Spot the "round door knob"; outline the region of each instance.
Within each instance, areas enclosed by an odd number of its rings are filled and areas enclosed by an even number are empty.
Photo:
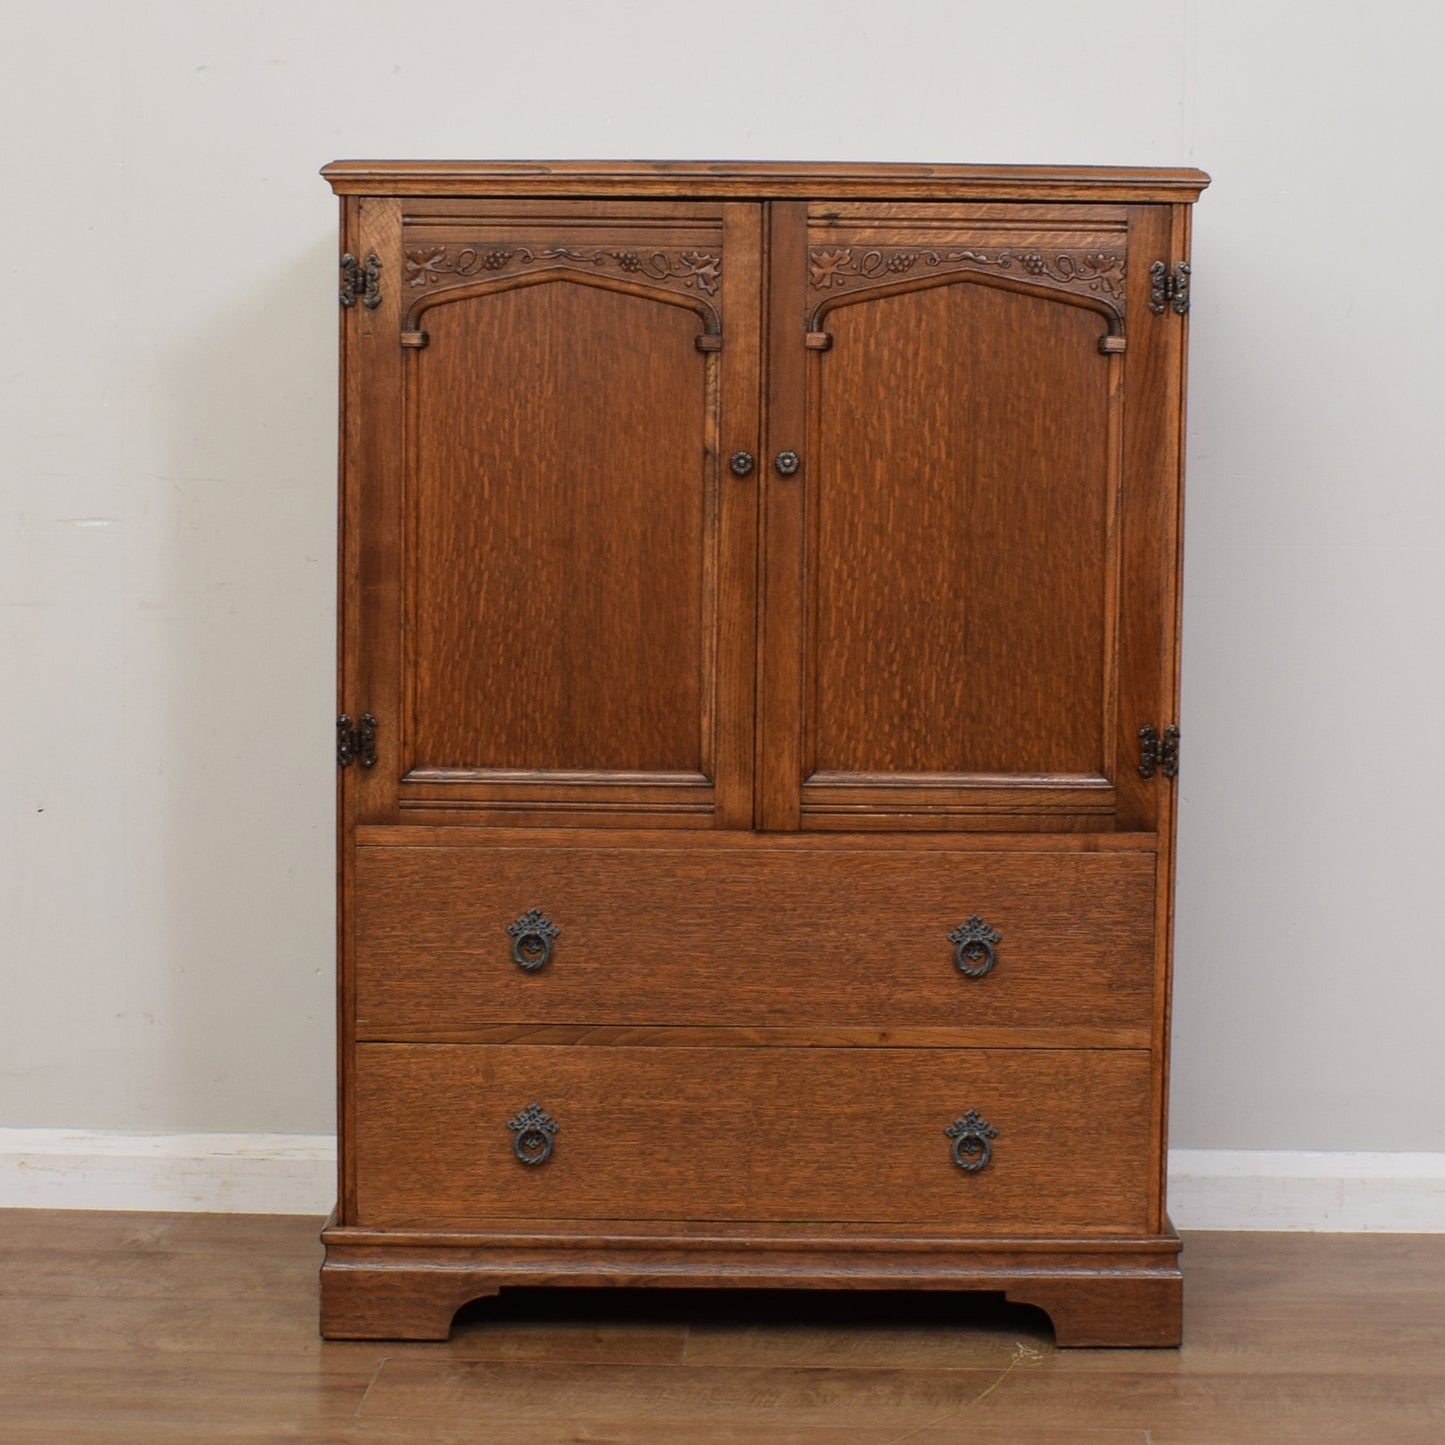
[[[775,468],[781,476],[792,476],[798,471],[802,461],[796,452],[788,450],[779,453],[775,460]]]
[[[752,454],[746,451],[737,451],[729,458],[729,467],[733,474],[739,477],[745,477],[754,470],[755,460]]]

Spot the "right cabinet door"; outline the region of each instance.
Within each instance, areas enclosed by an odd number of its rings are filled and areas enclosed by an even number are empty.
[[[1181,319],[1151,291],[1150,264],[1170,260],[1174,220],[1169,206],[890,203],[775,204],[770,233],[769,415],[759,817],[770,828],[1065,830],[1153,829],[1157,786],[1139,777],[1138,730],[1169,723],[1177,531]]]

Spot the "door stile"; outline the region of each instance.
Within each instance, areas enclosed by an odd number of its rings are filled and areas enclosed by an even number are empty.
[[[400,527],[403,450],[398,404],[402,394],[402,352],[397,342],[401,303],[401,202],[368,196],[359,202],[351,254],[381,257],[380,301],[374,308],[358,305],[346,313],[350,325],[347,413],[348,526],[358,536],[353,606],[348,613],[355,636],[347,672],[350,696],[344,709],[355,717],[368,712],[377,719],[376,766],[344,769],[344,785],[351,789],[351,813],[357,823],[397,822],[395,784],[404,758],[403,717],[397,682],[400,671]]]
[[[1104,357],[1108,368],[1107,499],[1103,613],[1105,628],[1103,670],[1102,764],[1105,777],[1117,781],[1121,762],[1128,767],[1127,754],[1121,758],[1119,747],[1119,663],[1123,552],[1120,533],[1125,493],[1124,453],[1124,406],[1126,394],[1127,356],[1115,352]]]
[[[766,423],[760,466],[762,600],[757,725],[757,825],[767,831],[793,831],[799,827],[804,715],[804,659],[807,653],[805,587],[808,573],[807,506],[810,466],[807,406],[807,358],[805,347],[807,203],[782,201],[770,203],[767,248]],[[780,475],[774,461],[784,450],[799,453],[803,464],[790,476]]]
[[[1127,831],[1162,832],[1161,808],[1169,791],[1168,779],[1140,777],[1138,729],[1148,724],[1162,731],[1174,718],[1173,647],[1169,634],[1175,620],[1175,569],[1177,564],[1179,438],[1174,409],[1179,402],[1181,318],[1168,308],[1158,316],[1149,309],[1150,262],[1171,257],[1174,240],[1168,206],[1146,205],[1131,208],[1129,233],[1128,350],[1124,357],[1126,382],[1122,433],[1124,492],[1120,523],[1121,539],[1116,747],[1117,828]]]
[[[761,467],[748,478],[737,478],[728,467],[728,458],[737,451],[759,454],[762,422],[762,327],[764,206],[738,201],[723,206],[723,249],[726,260],[723,282],[724,337],[722,351],[707,358],[721,368],[721,427],[709,462],[714,472],[719,521],[714,557],[715,575],[709,593],[716,616],[704,622],[710,652],[715,638],[713,706],[704,752],[714,760],[714,827],[750,828],[754,814],[754,719],[757,702],[758,534]]]
[[[357,825],[394,822],[393,789],[388,772],[398,760],[398,710],[394,693],[387,695],[387,680],[395,677],[395,658],[388,659],[376,640],[388,637],[397,602],[391,544],[395,529],[374,522],[395,508],[399,473],[394,408],[400,385],[400,358],[394,342],[399,304],[394,266],[400,255],[401,205],[395,200],[349,197],[342,207],[342,252],[382,258],[381,302],[374,308],[361,305],[341,310],[342,365],[338,537],[338,713],[357,719],[368,712],[378,719],[379,764],[371,769],[355,764],[338,770],[337,798],[338,896],[337,947],[338,1054],[337,1089],[340,1141],[354,1138],[353,1035],[355,976],[354,955],[355,832]],[[356,1216],[355,1164],[348,1147],[338,1144],[338,1218],[343,1224]]]

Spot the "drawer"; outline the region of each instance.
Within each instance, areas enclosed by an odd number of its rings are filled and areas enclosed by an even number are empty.
[[[455,1036],[493,1024],[791,1027],[1098,1029],[1135,1031],[1117,1042],[1146,1045],[1153,1017],[1155,860],[1151,852],[1055,853],[866,849],[370,846],[357,849],[354,973],[357,1038],[378,1040]],[[534,908],[558,930],[554,939],[516,939],[507,931]],[[957,931],[976,917],[987,934],[974,944]],[[1100,1041],[1081,1034],[1048,1042],[1089,1045]]]
[[[557,1047],[371,1043],[356,1049],[354,1157],[360,1226],[465,1226],[492,1220],[671,1220],[919,1223],[975,1235],[1048,1236],[1064,1230],[1129,1233],[1146,1228],[1151,1099],[1150,1056],[1142,1051]],[[536,1104],[557,1127],[544,1163],[524,1163],[516,1150],[541,1152],[542,1137],[527,1141],[523,1113]],[[997,1133],[990,1139],[945,1132],[972,1111]]]

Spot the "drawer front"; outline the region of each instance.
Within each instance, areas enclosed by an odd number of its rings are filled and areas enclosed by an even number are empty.
[[[383,846],[357,849],[355,995],[357,1038],[442,1037],[497,1024],[718,1026],[1103,1028],[1147,1031],[1153,1019],[1155,861],[1152,853],[971,853],[959,851]],[[533,908],[558,932],[517,936],[508,933]]]
[[[1128,1233],[1146,1228],[1151,1093],[1150,1056],[1142,1051],[699,1048],[612,1048],[371,1043],[356,1049],[354,1154],[360,1226],[470,1226],[490,1220],[586,1219],[922,1223],[970,1235],[1049,1236],[1065,1230]],[[526,1119],[535,1104],[546,1117]]]

